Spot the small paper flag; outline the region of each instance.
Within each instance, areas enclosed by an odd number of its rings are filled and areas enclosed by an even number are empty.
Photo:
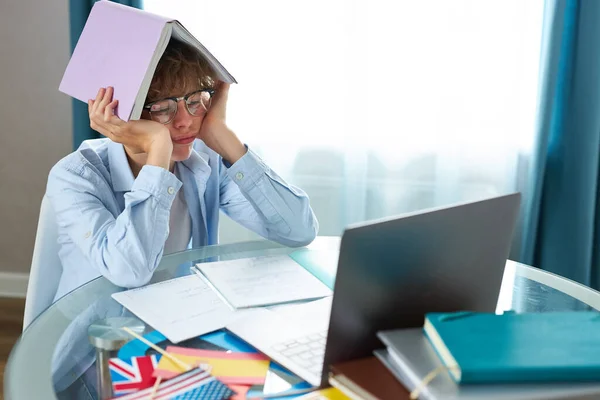
[[[264,384],[266,375],[270,364],[270,359],[262,354],[254,353],[230,352],[216,351],[184,348],[175,346],[170,346],[165,350],[185,363],[193,365],[205,364],[211,367],[211,374],[226,384],[254,385],[260,385]],[[180,367],[166,357],[162,357],[154,373],[155,377],[161,377],[164,379],[169,379],[182,372]]]

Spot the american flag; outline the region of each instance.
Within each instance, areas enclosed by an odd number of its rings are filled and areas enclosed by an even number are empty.
[[[155,400],[164,400],[168,399],[187,400],[203,399],[210,400],[221,400],[230,398],[235,392],[230,389],[224,384],[212,376],[207,372],[199,368],[196,368],[191,370],[166,381],[160,384],[153,398]],[[138,400],[149,399],[154,388],[148,388],[143,390],[120,397],[114,398],[120,400]]]
[[[153,374],[158,362],[156,354],[148,356],[132,357],[129,362],[118,358],[113,358],[109,360],[109,368],[113,385],[113,393],[118,396],[148,388],[153,386],[156,380]]]

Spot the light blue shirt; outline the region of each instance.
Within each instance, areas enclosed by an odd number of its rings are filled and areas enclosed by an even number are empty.
[[[227,167],[220,156],[199,140],[195,141],[191,157],[175,164],[177,175],[159,167],[146,165],[134,179],[123,146],[106,139],[84,141],[78,150],[59,161],[50,171],[46,193],[55,212],[58,225],[59,254],[63,269],[55,300],[85,283],[101,275],[120,287],[137,287],[146,284],[159,264],[169,232],[170,207],[178,191],[184,186],[184,195],[192,221],[192,247],[198,247],[218,243],[219,209],[245,227],[268,239],[290,246],[302,246],[311,242],[317,234],[318,224],[305,193],[296,187],[289,185],[275,173],[254,153],[250,150],[234,164]]]

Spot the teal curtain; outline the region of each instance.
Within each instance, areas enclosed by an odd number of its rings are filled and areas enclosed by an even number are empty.
[[[521,250],[521,261],[595,288],[600,288],[600,216],[598,187],[600,140],[600,44],[600,0],[547,0],[545,8],[540,77],[540,89],[538,113],[537,142],[532,164],[531,186],[523,210],[523,240]]]
[[[89,139],[96,138],[100,135],[90,128],[87,104],[73,98],[72,104],[73,114],[73,149],[78,148],[82,141]],[[93,5],[98,0],[70,0],[69,8],[70,14],[70,30],[71,52],[72,53],[87,20],[89,14]],[[115,2],[138,8],[142,8],[143,0],[126,0],[116,1]]]

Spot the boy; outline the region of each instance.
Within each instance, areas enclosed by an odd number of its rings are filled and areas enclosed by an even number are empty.
[[[119,100],[112,98],[113,88],[101,88],[96,98],[88,102],[91,127],[107,138],[84,142],[78,150],[61,160],[50,172],[47,189],[47,195],[56,214],[59,230],[60,259],[64,268],[55,300],[101,274],[119,287],[140,287],[149,281],[163,254],[186,249],[190,243],[195,247],[217,243],[219,209],[239,223],[264,237],[289,246],[301,246],[310,243],[317,234],[318,224],[305,193],[299,189],[287,184],[242,143],[226,123],[226,107],[229,85],[217,82],[211,69],[195,50],[172,39],[156,68],[141,120],[125,122],[113,114]],[[260,112],[259,104],[253,105]]]

